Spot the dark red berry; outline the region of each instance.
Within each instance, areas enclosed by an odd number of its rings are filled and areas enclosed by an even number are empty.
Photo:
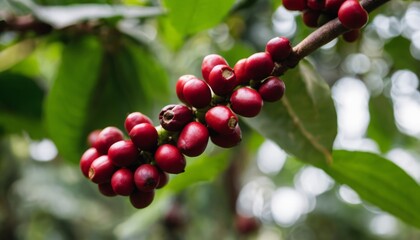
[[[282,37],[275,37],[268,41],[266,45],[265,51],[269,53],[273,61],[278,62],[279,62],[285,59],[289,56],[292,51],[292,47],[290,42],[288,38]]]
[[[143,150],[150,151],[156,148],[157,147],[158,137],[158,133],[156,129],[152,124],[146,123],[142,123],[133,127],[129,133],[130,138],[135,145],[140,149]]]
[[[140,191],[136,191],[132,193],[129,198],[132,205],[134,207],[138,209],[141,209],[146,207],[150,205],[153,201],[155,193],[155,191],[144,192]]]
[[[180,151],[178,148],[173,145],[169,144],[164,144],[160,146],[159,146],[156,151],[154,156],[156,163],[160,169],[168,173],[171,173],[176,174],[184,172],[185,167],[186,165],[186,161],[184,156]]]
[[[92,163],[92,162],[100,156],[101,156],[96,149],[96,148],[93,148],[93,147],[86,150],[81,157],[79,165],[81,170],[81,171],[85,177],[89,177],[89,170]]]
[[[112,188],[111,183],[109,182],[106,182],[98,184],[98,188],[101,194],[103,194],[105,196],[112,197],[117,195]]]
[[[283,97],[285,90],[285,85],[283,81],[277,77],[272,76],[264,81],[260,87],[259,87],[258,91],[264,101],[270,102],[274,102],[279,100]]]
[[[238,214],[237,214],[235,218],[235,226],[237,231],[241,234],[245,235],[250,234],[258,230],[260,225],[259,221],[254,217],[249,217]]]
[[[116,168],[112,163],[107,155],[103,155],[94,160],[91,165],[89,169],[89,173],[88,176],[91,181],[95,183],[102,183],[111,181],[111,178]]]
[[[98,130],[94,130],[90,132],[87,138],[87,143],[89,147],[93,147],[93,146],[96,141],[99,134],[102,130],[100,129],[96,129]]]
[[[197,79],[192,79],[186,83],[185,84],[183,90],[183,95],[186,103],[196,108],[203,108],[209,105],[212,99],[212,95],[211,90],[207,83],[201,80]]]
[[[125,128],[128,134],[134,126],[138,124],[145,123],[153,124],[152,120],[147,116],[142,113],[138,112],[132,112],[126,117],[125,122]]]
[[[241,59],[240,59],[235,65],[233,69],[235,74],[236,80],[239,86],[241,84],[246,85],[251,79],[250,75],[249,77],[246,71],[246,63],[247,59],[245,58]]]
[[[121,140],[111,145],[108,151],[108,156],[112,163],[117,166],[121,167],[125,167],[135,163],[139,154],[139,151],[134,143],[130,140]]]
[[[238,118],[235,113],[233,113],[231,109],[226,106],[220,105],[212,108],[207,111],[205,115],[205,120],[208,126],[215,131],[221,134],[225,134],[232,133],[237,125],[238,121]]]
[[[274,63],[270,54],[266,52],[258,52],[260,53],[255,53],[248,57],[246,65],[246,69],[247,75],[251,77],[254,80],[262,80],[271,75],[272,72],[274,67]]]
[[[135,188],[133,172],[130,170],[126,168],[121,168],[114,173],[111,178],[111,184],[112,188],[116,194],[124,196],[128,196],[133,192]]]
[[[263,101],[259,93],[254,89],[247,87],[242,87],[235,90],[232,94],[230,98],[231,108],[236,114],[246,117],[256,117],[261,110],[263,105]]]
[[[202,75],[205,81],[208,81],[211,70],[217,65],[228,65],[227,61],[221,56],[217,54],[210,54],[203,58],[201,69],[202,71]]]
[[[363,27],[368,21],[369,16],[367,12],[361,5],[358,1],[359,0],[346,0],[340,7],[338,11],[338,17],[343,26],[344,26],[349,29],[359,29]]]
[[[202,124],[198,122],[191,122],[185,126],[178,137],[177,146],[180,151],[187,156],[193,157],[201,155],[205,150],[208,143],[209,137],[209,133],[207,127]]]
[[[234,70],[227,65],[216,65],[211,71],[209,75],[209,77],[207,81],[211,88],[215,94],[221,96],[229,94],[238,84],[234,71]]]
[[[165,130],[172,131],[180,131],[185,125],[193,120],[193,114],[191,109],[186,106],[177,104],[173,104],[163,107],[159,115],[159,118],[160,124]]]
[[[316,10],[309,9],[304,11],[303,11],[302,15],[302,19],[305,25],[309,27],[314,28],[318,27],[319,21],[321,14],[321,12]]]
[[[309,8],[313,10],[323,10],[323,9],[325,6],[325,0],[307,0],[307,4],[308,8]]]
[[[107,154],[109,147],[114,143],[118,141],[123,140],[123,135],[122,131],[115,127],[111,126],[103,129],[98,135],[96,140],[94,144],[94,146],[98,151],[101,154]]]
[[[242,138],[242,134],[239,125],[237,125],[232,133],[225,134],[221,134],[216,132],[211,132],[210,134],[210,138],[213,143],[218,146],[224,148],[229,148],[233,147],[237,145],[241,142]]]
[[[329,13],[333,15],[337,16],[337,13],[340,7],[346,0],[325,0],[324,10]]]
[[[342,35],[344,40],[347,42],[355,42],[358,38],[360,34],[360,30],[358,29],[354,29],[347,32]]]
[[[185,103],[187,103],[184,96],[183,91],[185,83],[192,79],[198,79],[193,75],[184,75],[180,77],[179,78],[176,84],[176,93],[179,100]]]
[[[134,173],[134,181],[136,186],[138,190],[143,191],[150,191],[154,190],[157,186],[159,182],[159,177],[160,177],[158,169],[154,165],[148,164],[143,164],[138,167]]]
[[[160,169],[158,169],[159,171],[159,182],[157,186],[156,185],[156,189],[160,189],[167,185],[167,184],[169,180],[169,174],[165,172]]]
[[[306,7],[306,0],[283,0],[283,4],[284,8],[285,8],[289,10],[296,11],[301,11],[305,9]]]

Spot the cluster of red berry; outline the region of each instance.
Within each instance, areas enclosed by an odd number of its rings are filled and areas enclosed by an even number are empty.
[[[317,28],[328,21],[337,17],[345,28],[346,27],[351,30],[343,34],[343,39],[348,42],[352,42],[356,40],[360,33],[360,29],[368,22],[368,13],[361,5],[358,0],[283,0],[283,6],[289,10],[302,11],[303,22],[309,27]]]
[[[124,134],[120,129],[110,126],[100,130],[93,131],[88,138],[90,148],[85,151],[80,160],[80,167],[83,174],[93,182],[97,184],[101,193],[107,196],[113,196],[117,195],[128,196],[133,206],[137,208],[143,208],[147,206],[153,201],[155,189],[159,189],[166,185],[169,179],[169,174],[176,174],[184,172],[186,164],[185,156],[193,157],[201,155],[206,149],[209,139],[216,145],[226,149],[238,145],[242,138],[242,134],[238,122],[238,115],[245,117],[254,117],[260,112],[264,101],[273,102],[282,98],[285,90],[284,82],[277,77],[272,75],[276,64],[288,57],[292,50],[291,44],[287,38],[277,37],[270,40],[266,46],[266,51],[253,54],[247,58],[239,60],[232,69],[221,55],[214,54],[208,55],[202,60],[202,80],[192,75],[184,75],[179,78],[176,84],[176,93],[182,104],[173,104],[165,106],[159,114],[160,125],[155,127],[150,118],[139,112],[130,113],[126,118],[124,123],[129,139],[124,139]]]

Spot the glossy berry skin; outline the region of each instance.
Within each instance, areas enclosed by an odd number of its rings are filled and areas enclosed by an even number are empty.
[[[135,189],[134,178],[132,171],[126,168],[123,168],[119,169],[112,175],[111,180],[111,185],[114,192],[119,195],[125,196],[129,196],[134,190]]]
[[[165,130],[172,131],[180,131],[185,125],[193,120],[193,114],[191,110],[191,109],[184,105],[176,104],[172,104],[164,107],[161,111],[159,115],[159,118],[160,124]]]
[[[349,29],[359,29],[363,27],[368,21],[369,17],[367,12],[361,5],[357,0],[346,0],[340,7],[338,11],[338,17],[343,26],[344,26]]]
[[[285,8],[289,10],[296,11],[301,11],[305,9],[306,7],[306,0],[283,0],[283,4],[284,8]]]
[[[272,72],[274,67],[274,63],[271,56],[268,52],[258,52],[260,53],[255,53],[248,57],[246,65],[246,69],[247,75],[251,77],[254,80],[262,80],[269,76]]]
[[[186,74],[188,75],[183,75],[177,80],[175,88],[176,88],[176,92],[178,99],[182,102],[187,103],[183,93],[184,86],[186,83],[187,82],[192,79],[199,79],[192,75]]]
[[[130,140],[121,140],[111,145],[108,151],[108,156],[112,163],[117,166],[121,167],[125,167],[130,165],[136,162],[139,152],[135,144]]]
[[[269,53],[273,61],[278,62],[279,62],[285,59],[289,56],[292,51],[292,47],[290,42],[288,38],[282,37],[276,37],[269,40],[266,45],[265,51]]]
[[[233,92],[230,98],[231,108],[235,113],[244,117],[256,117],[261,110],[263,105],[263,101],[259,93],[254,89],[247,87],[241,87]]]
[[[338,11],[340,7],[346,0],[325,0],[324,10],[331,14],[336,16]]]
[[[81,171],[85,177],[89,177],[89,170],[92,163],[92,162],[100,156],[102,156],[97,152],[96,148],[93,148],[93,147],[86,150],[81,157],[79,164]]]
[[[183,96],[187,104],[192,106],[196,108],[203,108],[209,105],[212,99],[212,95],[211,90],[207,83],[201,80],[197,79],[192,79],[186,83],[185,84],[183,90]]]
[[[258,91],[263,100],[269,102],[274,102],[279,100],[283,97],[285,90],[285,86],[284,82],[280,79],[276,77],[272,76],[264,81],[260,87],[259,87]]]
[[[167,185],[167,184],[169,181],[169,174],[159,169],[158,168],[159,172],[159,182],[157,186],[156,185],[156,189],[160,189]]]
[[[358,29],[354,29],[347,32],[342,35],[344,40],[347,42],[355,42],[358,38],[360,34],[360,30]]]
[[[325,6],[325,0],[307,0],[307,7],[313,10],[322,10]]]
[[[95,143],[97,138],[99,134],[102,130],[100,129],[96,129],[98,130],[94,130],[90,132],[87,138],[87,143],[89,147],[93,147],[94,143]]]
[[[159,177],[160,177],[158,169],[154,165],[148,164],[143,164],[138,167],[134,173],[134,181],[136,186],[138,190],[143,191],[151,191],[155,189],[159,183]]]
[[[111,126],[104,128],[98,135],[96,140],[94,144],[94,146],[98,151],[101,154],[107,154],[109,147],[114,143],[118,141],[123,140],[123,135],[122,131],[115,127]]]
[[[90,167],[88,176],[91,181],[98,184],[100,183],[109,182],[116,168],[112,163],[107,155],[104,155],[99,157],[93,161]]]
[[[240,128],[238,124],[232,133],[225,134],[221,134],[214,131],[210,133],[210,138],[213,143],[218,146],[224,148],[231,148],[237,145],[241,142],[242,138],[242,133]]]
[[[168,173],[171,173],[176,174],[184,172],[185,167],[186,165],[186,161],[184,156],[176,146],[169,144],[164,144],[160,146],[159,146],[156,151],[154,156],[157,166],[162,170]]]
[[[205,115],[205,120],[209,128],[221,134],[228,134],[233,132],[238,123],[238,118],[235,113],[233,113],[231,109],[226,106],[220,105],[218,105],[208,110]]]
[[[238,85],[234,71],[234,70],[227,65],[216,65],[211,71],[210,73],[207,81],[209,85],[213,91],[216,95],[223,96],[228,94]]]
[[[210,73],[215,66],[218,65],[228,65],[227,61],[221,56],[217,54],[212,54],[205,56],[203,59],[201,68],[203,79],[208,82]]]
[[[309,27],[314,28],[318,27],[319,21],[321,14],[321,12],[316,10],[308,9],[309,10],[305,10],[302,14],[302,19],[305,25]]]
[[[177,143],[177,147],[181,152],[187,156],[193,157],[201,155],[205,150],[207,146],[209,138],[209,132],[206,126],[198,122],[191,122],[184,127],[179,136]]]
[[[133,127],[129,134],[131,140],[139,149],[143,150],[150,151],[156,148],[158,140],[158,133],[156,129],[152,124],[146,123],[142,123]]]
[[[147,116],[142,113],[138,112],[132,112],[126,117],[124,125],[127,132],[128,134],[134,126],[138,124],[145,123],[153,124],[152,120]]]
[[[155,191],[144,192],[140,191],[135,191],[129,196],[130,202],[132,205],[134,207],[138,209],[142,209],[150,205],[153,201],[155,193]]]
[[[248,84],[251,79],[251,77],[247,75],[246,68],[246,64],[247,60],[248,59],[245,58],[241,59],[235,64],[233,69],[235,74],[236,80],[238,85],[244,85]]]
[[[101,194],[108,197],[112,197],[117,195],[114,190],[113,190],[110,182],[106,182],[98,184],[98,189]]]

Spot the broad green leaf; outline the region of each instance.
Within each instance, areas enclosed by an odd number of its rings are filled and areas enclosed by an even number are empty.
[[[50,136],[56,145],[61,155],[68,160],[75,162],[79,159],[84,147],[85,132],[83,131],[87,123],[87,115],[90,109],[92,98],[92,93],[96,87],[100,70],[103,50],[98,40],[92,36],[79,39],[75,39],[64,48],[61,63],[46,102],[46,127]]]
[[[390,213],[413,226],[420,227],[420,185],[405,172],[392,162],[373,153],[361,152],[354,152],[341,150],[332,152],[334,160],[332,164],[322,168],[337,181],[341,183],[349,186],[353,189],[365,200],[375,205],[385,211]]]
[[[164,3],[168,10],[168,15],[170,20],[175,28],[181,33],[185,35],[192,34],[215,26],[221,22],[228,12],[232,7],[235,2],[234,0],[186,0],[182,1],[170,0],[164,0]]]
[[[411,41],[403,37],[396,37],[387,42],[384,48],[386,52],[390,55],[391,59],[393,59],[393,63],[392,67],[397,70],[400,69],[408,69],[420,75],[419,63],[420,61],[413,58],[411,54],[410,49]]]
[[[286,85],[286,91],[285,95],[280,102],[272,103],[266,103],[261,113],[256,118],[244,119],[248,124],[264,136],[272,140],[290,154],[305,162],[310,163],[315,165],[324,164],[332,161],[331,151],[337,130],[337,125],[336,114],[333,101],[330,94],[330,90],[328,86],[316,72],[310,63],[306,61],[302,61],[296,68],[289,71],[283,78]]]
[[[35,50],[36,44],[34,39],[27,39],[22,41],[21,41],[7,48],[0,51],[0,72],[8,69],[12,67],[26,58]]]

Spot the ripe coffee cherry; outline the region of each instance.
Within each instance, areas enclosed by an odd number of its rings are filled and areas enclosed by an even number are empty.
[[[98,151],[101,154],[107,154],[109,147],[114,143],[118,141],[123,140],[123,135],[122,131],[115,127],[111,126],[103,129],[98,135],[96,140],[94,144],[94,146]]]
[[[208,81],[211,70],[217,65],[228,65],[227,61],[221,56],[217,54],[210,54],[203,58],[203,60],[201,68],[202,72],[202,75],[205,81]]]
[[[193,114],[191,110],[187,106],[176,104],[172,104],[164,107],[161,111],[159,115],[159,120],[161,125],[165,130],[172,131],[180,131],[185,125],[193,120]]]
[[[307,4],[308,8],[309,8],[313,10],[322,10],[324,8],[325,4],[325,0],[307,0]]]
[[[121,168],[114,173],[111,178],[111,185],[113,190],[116,194],[124,196],[128,196],[133,192],[135,188],[134,179],[132,171],[126,168]]]
[[[121,140],[111,145],[108,151],[108,156],[112,163],[117,166],[122,167],[128,166],[136,162],[139,152],[135,144],[130,140]]]
[[[179,100],[185,103],[187,103],[183,94],[183,90],[185,83],[192,79],[198,79],[193,75],[182,75],[178,80],[176,84],[176,93]]]
[[[233,147],[237,145],[241,142],[242,138],[242,134],[239,125],[237,125],[232,133],[225,134],[221,134],[214,131],[210,133],[210,138],[213,143],[218,146],[224,148],[229,148]]]
[[[109,182],[104,182],[106,183],[102,183],[98,184],[98,188],[101,194],[103,194],[105,196],[112,197],[117,195],[112,188],[111,183]]]
[[[134,181],[136,186],[138,190],[143,191],[150,191],[154,190],[157,186],[159,182],[159,177],[160,177],[158,169],[154,165],[148,164],[143,164],[138,167],[134,173]]]
[[[306,0],[283,0],[283,5],[286,9],[294,11],[294,10],[299,11],[301,11],[305,9],[306,7]]]
[[[211,71],[210,73],[207,81],[211,88],[215,94],[221,96],[229,94],[238,84],[236,78],[234,71],[234,70],[227,65],[216,65]]]
[[[81,157],[79,165],[82,172],[85,177],[89,177],[89,170],[92,163],[92,162],[100,156],[102,156],[97,152],[96,148],[93,148],[93,147],[86,150]]]
[[[132,193],[129,198],[132,205],[134,207],[138,209],[142,209],[150,205],[154,199],[155,191],[144,192],[140,191],[136,191]]]
[[[324,8],[327,12],[336,16],[338,11],[340,7],[346,0],[325,0],[325,6]]]
[[[91,181],[98,184],[100,183],[109,182],[115,170],[115,166],[112,163],[107,155],[103,155],[94,160],[91,165],[89,169],[89,173],[88,176]]]
[[[193,157],[201,155],[205,150],[208,143],[209,137],[209,133],[207,127],[202,124],[198,122],[191,122],[185,126],[178,137],[177,146],[180,151],[187,156]]]
[[[125,122],[125,128],[127,131],[128,134],[134,126],[138,124],[145,123],[153,124],[152,120],[147,116],[142,113],[138,112],[132,112],[126,117]]]
[[[263,101],[258,91],[248,87],[243,87],[239,88],[233,92],[230,98],[231,107],[234,112],[239,115],[246,117],[254,117],[258,115],[258,114],[261,110],[263,105]]]
[[[212,95],[211,90],[207,83],[201,80],[197,79],[192,79],[186,83],[185,84],[183,90],[183,96],[185,100],[186,103],[196,108],[201,108],[205,107],[209,105],[212,99]]]
[[[160,189],[167,185],[167,184],[169,180],[169,174],[165,172],[160,169],[158,169],[159,171],[159,182],[157,186],[156,185],[156,189]]]
[[[274,102],[279,100],[283,97],[285,90],[285,86],[284,82],[280,79],[276,77],[272,76],[264,81],[260,87],[259,87],[258,91],[264,101],[270,102]]]
[[[314,28],[318,27],[319,21],[321,14],[321,12],[316,10],[308,9],[309,10],[305,10],[302,14],[302,18],[305,25],[309,27]]]
[[[233,132],[238,123],[238,118],[235,113],[233,113],[231,109],[225,106],[220,105],[212,108],[207,111],[205,115],[205,120],[208,126],[212,129],[218,133],[223,134],[228,134]]]
[[[236,229],[240,234],[244,234],[245,235],[250,234],[258,230],[260,224],[256,218],[254,217],[249,217],[238,214],[237,214],[235,218],[235,225]]]
[[[367,22],[369,17],[367,12],[361,5],[358,1],[359,0],[346,0],[340,7],[338,11],[338,17],[343,26],[350,29],[359,29],[363,27]]]
[[[358,29],[354,29],[347,32],[342,35],[344,40],[347,42],[355,42],[358,38],[360,34],[360,30]]]
[[[233,69],[234,71],[237,83],[239,85],[243,84],[244,85],[248,84],[248,83],[251,79],[251,77],[247,75],[246,68],[246,63],[247,59],[245,58],[241,59],[235,64],[235,65]]]
[[[139,149],[149,151],[153,150],[157,146],[158,138],[158,133],[156,129],[152,124],[146,123],[142,123],[133,127],[129,133],[130,138],[132,141]]]
[[[269,53],[273,61],[278,62],[279,62],[285,59],[289,56],[292,51],[292,47],[290,42],[288,38],[282,37],[275,37],[268,41],[266,45],[265,51]]]
[[[168,173],[171,173],[176,174],[184,172],[185,167],[186,165],[186,161],[184,155],[180,152],[178,148],[170,144],[164,144],[160,146],[159,146],[156,151],[154,156],[156,163],[160,169]]]
[[[98,136],[101,131],[101,129],[96,129],[98,130],[92,130],[94,131],[90,132],[87,138],[87,143],[89,147],[93,147],[94,143],[95,143]]]
[[[272,72],[274,67],[274,63],[270,54],[266,52],[258,52],[260,53],[255,53],[248,57],[246,65],[246,69],[247,75],[251,77],[254,80],[262,80],[269,76]]]

